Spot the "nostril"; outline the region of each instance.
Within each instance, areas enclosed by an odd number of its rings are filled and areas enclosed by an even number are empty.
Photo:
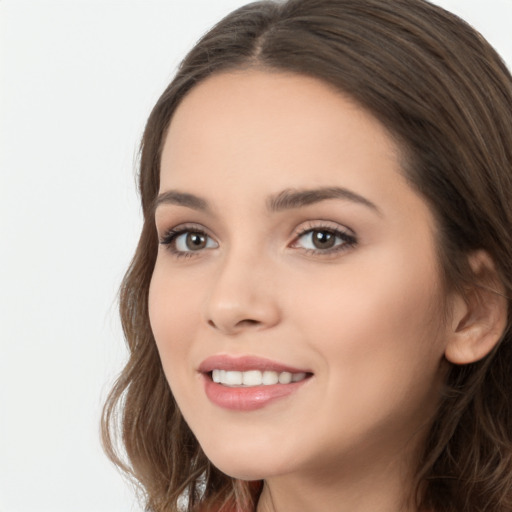
[[[215,329],[219,329],[228,332],[234,331],[233,332],[246,328],[249,328],[261,325],[260,321],[252,319],[244,319],[239,321],[235,323],[230,326],[225,326],[221,324],[217,323],[214,320],[210,319],[207,322],[208,326]]]
[[[260,323],[259,321],[251,319],[246,319],[239,321],[236,325],[237,327],[241,327],[248,326],[246,327],[257,325],[261,324]]]

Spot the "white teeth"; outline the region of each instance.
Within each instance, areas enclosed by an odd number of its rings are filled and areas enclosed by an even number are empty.
[[[273,385],[278,383],[279,381],[279,376],[277,372],[271,371],[264,371],[262,381],[264,385]]]
[[[227,385],[233,385],[231,386],[241,385],[242,383],[242,372],[236,371],[226,371],[223,380]]]
[[[279,383],[284,384],[289,384],[292,380],[292,374],[288,372],[282,372],[279,376]]]
[[[262,372],[257,370],[252,370],[254,371],[249,371],[243,372],[243,385],[248,386],[257,386],[262,384]]]
[[[298,373],[267,371],[252,370],[248,371],[229,371],[216,369],[212,371],[212,378],[213,382],[228,386],[236,387],[241,386],[249,387],[265,385],[286,384],[293,382],[298,382],[306,378],[306,373],[302,372]]]

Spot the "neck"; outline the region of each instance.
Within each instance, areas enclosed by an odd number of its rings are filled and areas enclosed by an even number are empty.
[[[266,479],[257,507],[257,512],[316,512],[320,510],[324,512],[418,512],[411,498],[414,493],[414,479],[409,475],[404,474],[403,465],[396,460],[393,464],[354,467],[348,468],[344,471],[319,472],[318,470],[302,474],[287,475]]]

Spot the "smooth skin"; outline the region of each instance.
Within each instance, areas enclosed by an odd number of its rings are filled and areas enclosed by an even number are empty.
[[[161,163],[161,199],[154,217],[161,242],[150,289],[149,308],[151,324],[166,376],[180,409],[209,459],[222,471],[236,478],[266,480],[257,511],[390,512],[415,510],[408,501],[418,454],[434,413],[446,368],[446,352],[451,350],[463,357],[465,344],[480,347],[468,331],[473,316],[465,299],[447,293],[440,279],[435,222],[429,207],[404,179],[399,148],[383,126],[365,110],[321,81],[299,75],[254,69],[214,75],[194,88],[178,107],[166,136]],[[258,356],[312,372],[312,376],[297,392],[254,411],[230,411],[209,402],[198,367],[207,357],[224,354]],[[310,200],[276,201],[287,194],[315,190]],[[492,348],[496,335],[485,346],[465,358],[474,359]]]

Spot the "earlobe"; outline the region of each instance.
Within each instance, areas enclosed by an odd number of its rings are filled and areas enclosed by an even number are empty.
[[[445,356],[448,361],[460,365],[476,362],[489,354],[501,339],[507,324],[508,303],[505,293],[505,289],[499,278],[491,257],[484,251],[477,251],[469,256],[469,264],[474,276],[474,283],[463,296],[457,295],[452,302],[451,330],[445,351]]]

